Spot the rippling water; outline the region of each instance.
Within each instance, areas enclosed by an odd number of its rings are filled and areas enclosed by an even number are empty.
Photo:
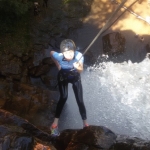
[[[98,125],[102,125],[107,127],[116,133],[123,134],[140,137],[146,139],[146,138],[150,139],[150,61],[147,57],[146,59],[139,63],[133,63],[130,61],[121,63],[105,62],[100,63],[97,65],[86,68],[82,75],[82,79],[84,94],[84,99],[87,110],[88,120],[89,124]],[[81,118],[79,114],[77,105],[73,93],[72,88],[69,88],[69,96],[68,100],[61,117],[60,122],[62,129],[67,128],[82,128],[82,123]]]

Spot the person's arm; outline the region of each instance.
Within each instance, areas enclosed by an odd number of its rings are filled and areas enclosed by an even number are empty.
[[[75,62],[74,64],[73,62],[74,67],[76,68],[79,73],[81,73],[83,70],[83,63],[79,62]]]
[[[54,59],[53,54],[55,51],[51,51],[50,54],[51,57],[58,69],[59,71],[61,68],[61,67],[57,60]]]
[[[83,65],[84,61],[84,57],[83,57],[82,53],[76,51],[75,53],[75,57],[76,61],[73,65],[74,65],[74,69],[75,67],[80,74],[82,72],[84,68]]]

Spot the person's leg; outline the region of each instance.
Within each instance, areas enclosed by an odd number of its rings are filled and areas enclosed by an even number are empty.
[[[58,124],[59,118],[65,103],[68,97],[68,83],[64,81],[62,82],[60,82],[58,83],[60,95],[59,101],[58,101],[55,114],[55,118],[53,124],[51,125],[58,126]]]
[[[88,126],[86,112],[86,110],[83,99],[83,92],[82,87],[81,80],[78,81],[73,83],[73,88],[76,99],[79,109],[79,111],[83,121],[83,126],[85,126],[83,127]]]
[[[59,118],[63,108],[68,96],[68,83],[64,81],[63,82],[59,82],[58,84],[60,93],[60,98],[57,104],[55,115],[54,121],[53,122],[50,128],[51,132],[51,135],[55,136],[59,136],[60,134],[58,128],[58,126]]]

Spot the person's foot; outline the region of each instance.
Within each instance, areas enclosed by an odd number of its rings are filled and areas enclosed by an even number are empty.
[[[54,136],[59,136],[60,134],[59,129],[58,131],[58,126],[56,125],[52,125],[50,128],[51,132],[51,135]]]
[[[90,125],[87,123],[83,125],[83,129],[85,127],[88,127]]]

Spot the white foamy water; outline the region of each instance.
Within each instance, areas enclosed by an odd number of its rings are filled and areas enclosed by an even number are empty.
[[[102,125],[107,127],[116,133],[120,134],[124,134],[132,136],[140,137],[144,139],[150,139],[150,59],[146,58],[146,59],[139,63],[133,63],[130,61],[121,63],[105,62],[100,63],[97,66],[89,67],[84,71],[82,75],[82,79],[84,95],[84,99],[87,111],[88,120],[89,124],[98,125]],[[69,97],[66,105],[62,114],[62,119],[60,119],[61,127],[62,129],[69,128],[82,128],[82,123],[81,118],[79,114],[77,105],[74,96],[71,86],[69,89]]]

